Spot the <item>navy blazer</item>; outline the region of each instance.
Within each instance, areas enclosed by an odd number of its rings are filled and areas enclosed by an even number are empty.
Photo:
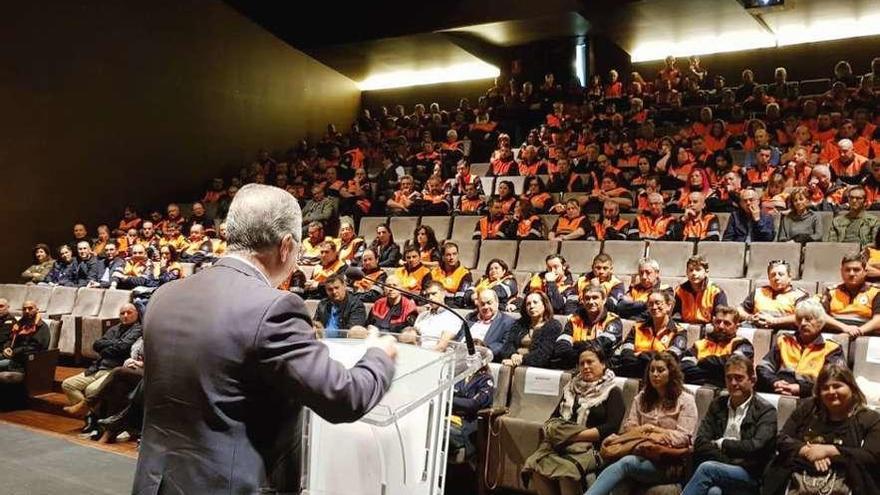
[[[499,312],[493,320],[485,337],[484,342],[487,347],[492,351],[495,363],[501,361],[500,355],[508,339],[511,329],[516,322],[516,320],[505,313]],[[478,321],[478,312],[474,311],[465,316],[470,326]],[[461,330],[456,338],[460,341],[465,334]]]
[[[179,494],[300,493],[302,407],[308,407],[330,422],[354,422],[377,404],[390,386],[395,365],[382,350],[371,348],[351,370],[330,358],[327,345],[317,340],[306,308],[300,296],[273,288],[253,265],[229,255],[203,271],[165,285],[154,291],[144,321],[144,423],[133,494]]]

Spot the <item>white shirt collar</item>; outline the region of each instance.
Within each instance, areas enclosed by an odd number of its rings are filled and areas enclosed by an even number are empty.
[[[728,400],[728,409],[734,411],[742,411],[744,412],[748,407],[754,397],[755,393],[754,390],[747,400],[743,402],[740,406],[734,409],[731,404],[730,397]]]

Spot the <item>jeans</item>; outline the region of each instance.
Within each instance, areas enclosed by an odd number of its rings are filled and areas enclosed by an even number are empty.
[[[8,369],[12,363],[12,361],[8,359],[0,359],[0,372],[7,371]]]
[[[700,464],[693,476],[684,488],[681,495],[735,495],[756,493],[758,486],[756,482],[743,467],[713,461],[708,461]]]
[[[642,484],[651,485],[666,483],[664,472],[656,468],[651,461],[635,455],[627,455],[616,462],[604,468],[596,480],[587,491],[585,495],[608,495],[622,482],[626,480],[634,480]]]

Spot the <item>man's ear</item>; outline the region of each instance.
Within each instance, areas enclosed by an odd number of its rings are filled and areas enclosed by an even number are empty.
[[[286,234],[282,239],[280,245],[280,250],[281,262],[284,264],[288,262],[291,258],[296,259],[298,254],[298,244],[293,238],[292,234]]]

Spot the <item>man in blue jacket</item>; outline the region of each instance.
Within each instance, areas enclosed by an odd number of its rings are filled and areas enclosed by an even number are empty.
[[[757,193],[754,189],[744,189],[740,195],[739,208],[731,214],[729,221],[722,238],[723,241],[749,242],[772,242],[775,238],[775,231],[773,217],[760,209],[760,202]]]

